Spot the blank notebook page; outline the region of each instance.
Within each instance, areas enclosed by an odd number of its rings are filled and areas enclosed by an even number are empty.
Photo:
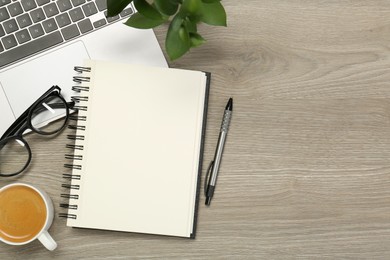
[[[88,96],[87,111],[79,111],[79,115],[87,115],[87,121],[78,123],[86,126],[86,130],[79,133],[85,136],[85,141],[75,141],[84,146],[82,165],[82,170],[77,173],[81,175],[81,180],[72,180],[72,184],[80,185],[80,190],[70,192],[79,195],[77,212],[77,219],[68,219],[68,226],[125,231],[189,237],[193,230],[196,199],[196,194],[199,166],[207,79],[206,74],[202,72],[173,69],[148,67],[93,61],[86,61],[85,67],[91,67],[90,77],[90,81],[81,85],[90,87],[89,92],[80,94]]]

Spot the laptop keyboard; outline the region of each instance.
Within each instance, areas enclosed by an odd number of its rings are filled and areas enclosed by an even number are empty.
[[[0,0],[0,67],[1,67],[27,57],[51,47],[59,45],[105,26],[113,22],[130,15],[134,12],[130,6],[121,12],[117,17],[105,18],[107,6],[105,0],[7,0]]]

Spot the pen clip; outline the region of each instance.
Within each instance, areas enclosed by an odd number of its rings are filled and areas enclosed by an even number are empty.
[[[211,161],[207,170],[205,178],[204,187],[204,193],[206,197],[207,184],[209,183],[209,178],[211,177],[210,173],[212,168],[213,168],[214,165],[214,161]]]

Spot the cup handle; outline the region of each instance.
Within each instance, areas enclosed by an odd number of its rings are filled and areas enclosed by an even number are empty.
[[[38,238],[38,239],[48,250],[52,251],[57,248],[57,244],[47,231],[46,230],[41,233],[41,234]]]

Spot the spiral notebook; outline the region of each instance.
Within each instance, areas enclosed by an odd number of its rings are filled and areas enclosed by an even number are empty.
[[[73,151],[65,156],[70,161],[64,166],[70,169],[63,177],[68,180],[61,187],[68,190],[61,196],[69,200],[59,205],[68,210],[59,216],[68,218],[67,225],[73,227],[99,229],[165,235],[194,238],[195,234],[200,185],[203,145],[210,78],[210,74],[197,71],[152,67],[87,60],[82,67],[75,67],[74,88],[80,95],[73,98],[78,109],[77,124],[69,127],[77,129],[75,135],[67,136],[75,141],[67,146]]]

